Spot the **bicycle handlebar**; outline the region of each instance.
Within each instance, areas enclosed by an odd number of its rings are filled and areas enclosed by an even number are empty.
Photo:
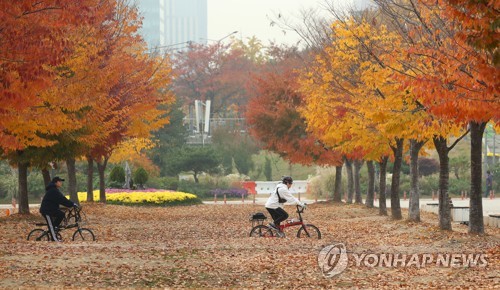
[[[303,213],[305,209],[306,208],[299,205],[296,205],[297,211],[297,213]]]

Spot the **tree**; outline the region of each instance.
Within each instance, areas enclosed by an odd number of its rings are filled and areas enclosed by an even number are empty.
[[[74,129],[80,125],[72,122],[64,112],[54,111],[47,104],[47,99],[40,92],[51,87],[54,78],[61,73],[58,68],[72,53],[77,40],[68,36],[81,27],[90,27],[98,25],[108,17],[108,10],[106,5],[97,0],[87,0],[75,2],[47,1],[37,1],[25,0],[21,1],[0,3],[0,36],[2,40],[0,56],[2,68],[0,72],[0,79],[2,83],[0,90],[0,99],[4,108],[0,114],[0,146],[4,153],[12,155],[14,151],[19,155],[28,147],[45,147],[53,145],[57,142],[44,137],[48,135],[52,135]],[[26,159],[18,164],[20,173],[19,186],[20,191],[19,208],[19,213],[29,213],[29,208],[27,194],[27,170],[29,163]],[[77,98],[66,100],[69,107],[77,103]],[[47,115],[51,116],[49,123]]]
[[[119,165],[114,167],[113,168],[110,173],[109,178],[110,182],[111,182],[110,186],[113,187],[117,187],[121,188],[125,182],[125,171],[123,167]]]
[[[170,156],[167,171],[171,174],[178,174],[181,172],[192,172],[196,184],[199,183],[198,177],[200,173],[216,174],[220,172],[221,157],[211,146],[198,147],[186,146],[176,150]]]
[[[494,50],[488,48],[496,41],[491,38],[496,32],[490,26],[495,20],[494,14],[488,5],[482,2],[477,6],[468,1],[439,1],[420,5],[412,0],[406,1],[377,0],[383,11],[392,19],[401,35],[405,37],[409,46],[407,50],[408,68],[407,73],[401,75],[401,80],[414,88],[414,93],[420,95],[420,102],[428,112],[440,119],[451,120],[460,126],[467,123],[471,133],[471,203],[469,233],[484,234],[481,191],[482,175],[481,161],[482,139],[485,124],[491,119],[498,120],[500,116],[500,103],[497,99],[499,85],[494,76],[498,75],[498,66],[494,65]],[[478,13],[483,17],[473,17],[466,21],[468,13],[474,14]],[[484,44],[474,43],[480,39],[486,39]],[[463,6],[448,5],[451,3],[463,3]],[[454,21],[457,14],[460,21]],[[477,49],[486,44],[485,49]],[[440,146],[446,154],[445,146]],[[449,176],[448,172],[443,177]]]
[[[266,156],[265,158],[264,173],[265,176],[267,181],[272,181],[272,172],[271,159]]]
[[[421,176],[428,176],[436,173],[439,172],[439,164],[435,159],[422,157],[418,159],[419,172]]]
[[[297,80],[298,74],[294,69],[299,67],[302,63],[300,54],[293,50],[275,52],[278,58],[269,63],[269,71],[261,76],[255,77],[252,85],[255,95],[248,104],[246,113],[250,134],[262,142],[265,149],[278,153],[282,157],[294,163],[308,164],[331,165],[340,164],[341,160],[339,155],[326,148],[315,136],[307,133],[305,120],[301,116],[297,109],[303,101],[304,96],[299,93]]]
[[[229,46],[217,42],[212,44],[204,45],[191,43],[187,50],[182,51],[175,54],[173,67],[176,78],[173,84],[173,90],[177,96],[182,96],[184,105],[193,105],[195,100],[207,101],[211,100],[211,110],[212,116],[223,117],[237,117],[242,114],[241,109],[246,105],[248,98],[248,93],[245,88],[245,84],[249,78],[250,74],[256,70],[256,64],[249,58],[245,55],[245,51],[237,48],[229,49]]]
[[[179,148],[185,145],[188,133],[184,125],[184,119],[185,115],[181,109],[182,104],[178,98],[168,114],[169,123],[153,133],[153,141],[155,146],[148,150],[147,154],[154,164],[160,168],[160,175],[163,176],[167,174],[165,170],[166,170],[168,158],[167,155],[169,151]]]
[[[237,130],[232,129],[228,126],[224,126],[214,130],[212,134],[212,139],[216,149],[218,150],[225,160],[224,165],[227,174],[232,172],[226,169],[232,169],[233,162],[239,173],[247,176],[252,168],[253,169],[254,164],[251,156],[258,153],[259,149],[257,145],[248,135]]]
[[[140,167],[134,172],[133,179],[140,189],[144,189],[144,186],[147,181],[149,177],[148,173],[144,168]]]

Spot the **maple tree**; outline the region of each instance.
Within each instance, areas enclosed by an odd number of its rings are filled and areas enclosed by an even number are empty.
[[[306,131],[306,124],[297,109],[303,101],[303,97],[298,91],[298,85],[296,81],[298,74],[293,70],[303,62],[297,52],[289,51],[283,53],[283,58],[277,59],[270,64],[267,72],[254,78],[254,89],[255,95],[249,102],[246,115],[251,134],[263,143],[264,148],[277,153],[284,158],[292,162],[304,164],[332,165],[341,164],[340,156],[320,143],[317,138]]]
[[[2,83],[0,90],[0,97],[4,108],[0,111],[0,146],[7,157],[13,154],[22,155],[22,151],[29,147],[44,147],[53,145],[57,142],[45,137],[75,128],[69,117],[50,108],[42,92],[46,89],[51,87],[54,79],[59,73],[55,68],[66,60],[72,53],[77,40],[67,37],[68,32],[84,25],[92,26],[106,17],[103,2],[96,0],[86,0],[77,2],[47,1],[26,1],[4,2],[0,3],[0,32],[2,40],[0,56],[2,69],[0,73],[0,79]],[[21,213],[29,213],[26,174],[29,164],[29,159],[17,163],[20,173],[19,184],[19,205]]]
[[[482,179],[481,162],[481,140],[485,125],[490,119],[499,120],[500,102],[498,102],[498,80],[491,76],[498,75],[498,69],[494,62],[494,53],[489,49],[481,49],[481,45],[469,40],[486,38],[484,48],[488,48],[489,39],[486,35],[495,35],[485,23],[491,23],[491,10],[485,9],[484,3],[467,11],[482,16],[461,23],[452,18],[448,18],[456,7],[447,6],[448,1],[441,1],[424,4],[413,1],[377,1],[399,26],[406,23],[404,35],[410,45],[406,58],[410,59],[408,73],[403,75],[404,82],[413,87],[415,93],[419,95],[421,102],[428,112],[442,119],[453,120],[457,125],[468,123],[471,134],[471,194],[470,233],[484,233],[482,213],[481,188]],[[409,23],[408,18],[417,20]]]
[[[16,128],[3,130],[2,148],[8,157],[16,154],[21,175],[19,182],[21,190],[20,203],[21,212],[29,213],[25,173],[32,159],[27,158],[30,154],[20,157],[25,150],[40,152],[46,146],[48,151],[60,148],[58,144],[64,144],[65,148],[56,154],[59,158],[65,158],[68,166],[69,190],[73,200],[76,193],[75,159],[86,154],[89,160],[96,159],[100,169],[106,168],[102,163],[122,140],[129,138],[147,138],[151,132],[169,121],[164,117],[169,108],[158,109],[161,104],[168,105],[174,98],[166,89],[170,80],[170,66],[167,58],[149,56],[145,51],[145,44],[137,34],[137,11],[125,2],[127,1],[81,1],[79,6],[63,5],[58,2],[9,7],[4,7],[3,13],[10,13],[10,17],[15,17],[18,12],[24,17],[43,13],[49,20],[40,19],[41,25],[55,26],[56,31],[42,29],[40,36],[26,35],[27,39],[40,37],[54,40],[41,47],[41,53],[51,46],[56,53],[60,52],[59,41],[68,45],[60,56],[40,55],[39,61],[31,64],[34,71],[41,71],[39,79],[20,75],[19,80],[28,79],[22,86],[34,90],[26,93],[26,101],[22,110],[13,106],[6,114],[16,113],[16,118],[11,118],[0,126]],[[27,23],[19,22],[19,34],[25,32]],[[9,89],[17,89],[20,83],[6,84]],[[19,12],[14,9],[35,9],[36,11]],[[65,26],[55,21],[67,21]],[[45,15],[53,10],[54,15]],[[93,185],[89,179],[89,189]],[[20,56],[27,51],[21,51]]]
[[[191,43],[187,50],[175,53],[173,63],[175,79],[173,85],[173,89],[176,95],[182,98],[184,105],[193,105],[195,100],[211,101],[211,115],[217,117],[241,117],[241,110],[246,104],[249,98],[248,93],[245,89],[245,84],[249,77],[250,73],[256,70],[258,66],[250,56],[247,56],[245,51],[236,46],[231,50],[228,45],[223,44],[219,42],[206,45]]]
[[[378,81],[389,79],[389,72],[380,66],[380,62],[373,60],[369,52],[361,48],[366,44],[360,38],[370,32],[368,23],[359,24],[350,19],[350,22],[339,21],[332,23],[332,43],[317,54],[315,67],[310,67],[309,71],[305,71],[301,81],[301,90],[306,96],[306,104],[301,111],[306,118],[309,129],[327,145],[346,154],[352,156],[348,159],[358,160],[364,158],[378,161],[383,156],[389,155],[389,144],[401,134],[401,122],[408,122],[399,111],[382,109],[387,108],[401,108],[406,102],[401,97],[401,93],[398,86],[390,82]],[[371,39],[370,47],[376,47],[384,52],[395,45],[396,39],[382,30],[377,32],[378,39]],[[401,218],[399,204],[398,173],[396,168],[392,184],[392,209],[394,218]],[[348,202],[353,199],[349,195]],[[358,203],[360,196],[358,192]]]

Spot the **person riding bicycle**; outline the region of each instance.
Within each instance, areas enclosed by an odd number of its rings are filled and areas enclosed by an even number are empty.
[[[275,229],[279,232],[281,232],[280,227],[280,223],[286,220],[289,216],[287,212],[283,208],[284,202],[290,202],[294,204],[297,204],[302,207],[307,206],[302,202],[300,201],[291,194],[289,190],[293,183],[293,179],[289,176],[284,176],[281,183],[277,185],[276,190],[271,194],[266,203],[265,207],[272,217],[274,222],[269,224],[269,226]]]
[[[65,180],[57,176],[52,179],[52,181],[46,186],[46,192],[42,200],[40,208],[40,212],[47,222],[48,227],[53,241],[58,241],[56,236],[56,232],[59,228],[60,223],[61,223],[65,216],[65,213],[59,209],[59,204],[68,207],[78,207],[78,205],[64,196],[59,189],[62,185],[62,182]]]

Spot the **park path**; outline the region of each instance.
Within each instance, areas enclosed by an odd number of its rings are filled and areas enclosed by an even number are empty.
[[[500,198],[491,199],[487,198],[483,198],[483,215],[500,214]],[[469,206],[469,199],[454,198],[452,201],[455,206]],[[227,200],[225,204],[246,204],[253,203],[253,198],[248,198],[243,202],[240,200]],[[255,204],[261,205],[265,204],[267,200],[267,196],[260,194],[255,199]],[[434,203],[438,203],[438,199],[420,199],[420,206],[427,204]],[[311,204],[320,201],[326,201],[323,199],[317,199],[319,200],[301,198],[301,200],[307,204]],[[212,204],[223,205],[224,201],[219,198],[216,202],[212,201],[203,201],[204,204]],[[409,200],[400,199],[401,208],[409,208]],[[391,206],[389,198],[386,203],[387,207],[390,208]],[[378,200],[374,204],[376,208],[380,205]]]

